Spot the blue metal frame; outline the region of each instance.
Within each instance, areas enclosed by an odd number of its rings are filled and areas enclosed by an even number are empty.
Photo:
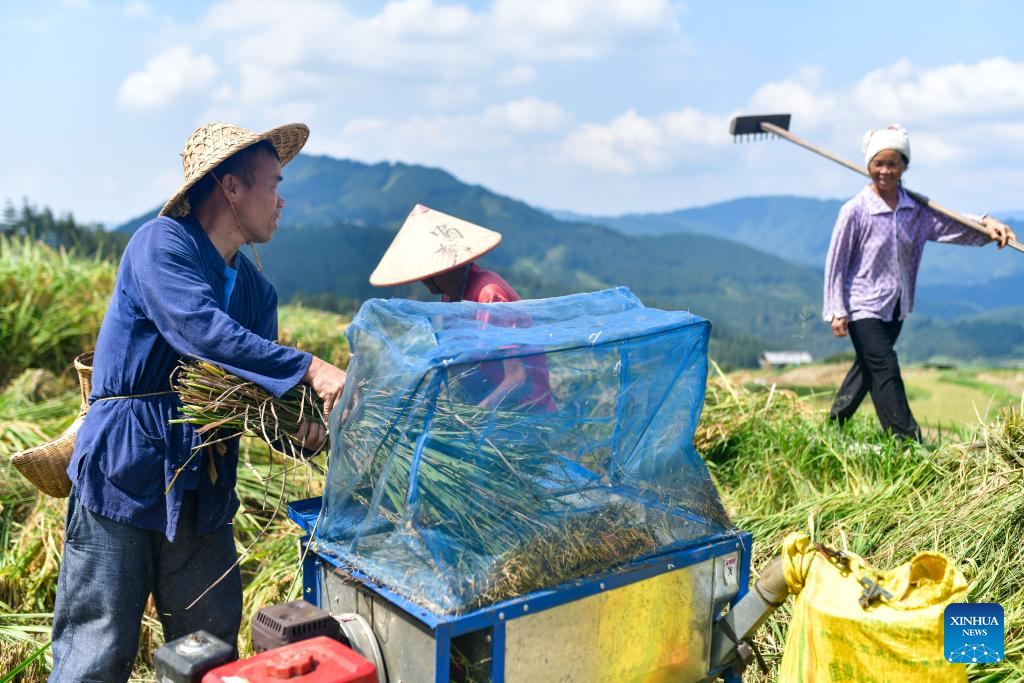
[[[721,533],[702,539],[700,545],[667,552],[658,556],[640,559],[610,572],[581,579],[549,589],[541,590],[461,614],[440,615],[425,609],[332,557],[307,547],[322,504],[320,497],[289,503],[289,518],[307,533],[299,542],[305,557],[303,564],[303,598],[315,605],[320,606],[320,569],[325,563],[338,568],[376,594],[418,620],[434,632],[436,641],[436,681],[448,681],[450,644],[453,638],[474,631],[490,628],[492,632],[492,682],[504,681],[505,624],[512,619],[627,585],[739,550],[741,556],[738,594],[729,604],[733,604],[748,592],[752,538],[747,532]],[[708,675],[724,675],[726,683],[740,683],[739,677],[720,669]]]

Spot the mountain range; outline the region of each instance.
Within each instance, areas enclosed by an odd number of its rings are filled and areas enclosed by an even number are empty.
[[[761,351],[771,349],[806,349],[820,357],[847,350],[849,342],[833,338],[820,318],[821,266],[840,201],[789,197],[757,197],[668,213],[603,217],[545,211],[479,186],[465,183],[441,169],[398,163],[367,164],[324,156],[300,155],[287,166],[282,191],[287,203],[277,235],[259,250],[266,271],[285,301],[294,298],[346,302],[377,296],[429,296],[422,287],[379,290],[368,285],[369,274],[412,207],[420,203],[500,231],[504,238],[501,246],[480,262],[501,272],[526,297],[541,297],[622,285],[630,286],[648,305],[689,310],[713,321],[712,353],[730,365],[752,365]],[[929,314],[943,319],[943,336],[958,336],[946,346],[911,344],[900,352],[914,360],[940,355],[971,359],[999,359],[1018,352],[1011,339],[979,349],[959,337],[970,333],[961,317],[981,313],[1001,320],[1002,299],[990,296],[993,288],[1014,286],[1024,275],[1024,259],[994,253],[995,249],[973,250],[941,246],[933,251],[965,252],[940,259],[928,251],[925,261],[937,261],[960,286],[929,293],[923,273],[920,301],[947,297],[950,315]],[[156,209],[115,228],[130,233],[155,213]],[[977,268],[966,254],[992,262],[1000,267]],[[1008,319],[1010,328],[1020,327],[1016,314]],[[935,287],[944,287],[941,274],[935,276]]]

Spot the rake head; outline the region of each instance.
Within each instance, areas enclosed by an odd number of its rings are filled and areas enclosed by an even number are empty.
[[[762,128],[762,123],[769,123],[785,130],[789,129],[791,114],[773,114],[771,115],[762,115],[742,116],[733,118],[730,125],[730,132],[734,137],[734,142],[750,139],[767,139],[774,136]]]

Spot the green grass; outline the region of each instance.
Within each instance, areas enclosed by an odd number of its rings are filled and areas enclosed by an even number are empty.
[[[1001,386],[980,380],[977,375],[978,371],[948,371],[940,374],[939,381],[960,386],[971,388],[984,393],[997,403],[1003,404],[1012,403],[1020,399],[1020,395],[1014,393]]]
[[[842,430],[825,423],[823,412],[790,392],[752,393],[720,377],[709,385],[708,404],[698,438],[725,501],[738,524],[755,536],[754,567],[759,566],[780,550],[782,540],[789,531],[804,530],[816,540],[860,554],[880,568],[893,568],[921,550],[937,550],[949,555],[970,580],[969,600],[1003,604],[1007,621],[1007,659],[1001,664],[975,668],[970,673],[972,680],[1020,680],[1024,675],[1024,566],[1019,559],[1019,540],[1024,530],[1024,425],[1018,412],[991,416],[987,422],[964,432],[956,442],[925,448],[900,444],[879,434],[872,415],[860,415]],[[771,620],[758,639],[774,668],[779,663],[789,611],[785,608]]]
[[[1014,399],[1006,391],[999,387],[970,379],[964,376],[958,377],[948,373],[937,373],[933,371],[919,371],[913,373],[906,379],[911,408],[922,424],[929,425],[977,424],[980,418],[985,419],[998,413],[999,408],[1014,404]],[[918,396],[914,397],[913,391],[921,392]]]
[[[339,315],[294,304],[279,308],[279,339],[281,343],[299,348],[343,368],[347,366],[350,355],[345,334],[350,319]]]

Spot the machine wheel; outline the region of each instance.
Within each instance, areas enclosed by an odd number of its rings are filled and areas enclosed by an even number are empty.
[[[335,617],[340,624],[342,632],[352,648],[376,667],[377,683],[388,683],[383,656],[376,637],[369,623],[360,614],[350,613],[343,613]]]

